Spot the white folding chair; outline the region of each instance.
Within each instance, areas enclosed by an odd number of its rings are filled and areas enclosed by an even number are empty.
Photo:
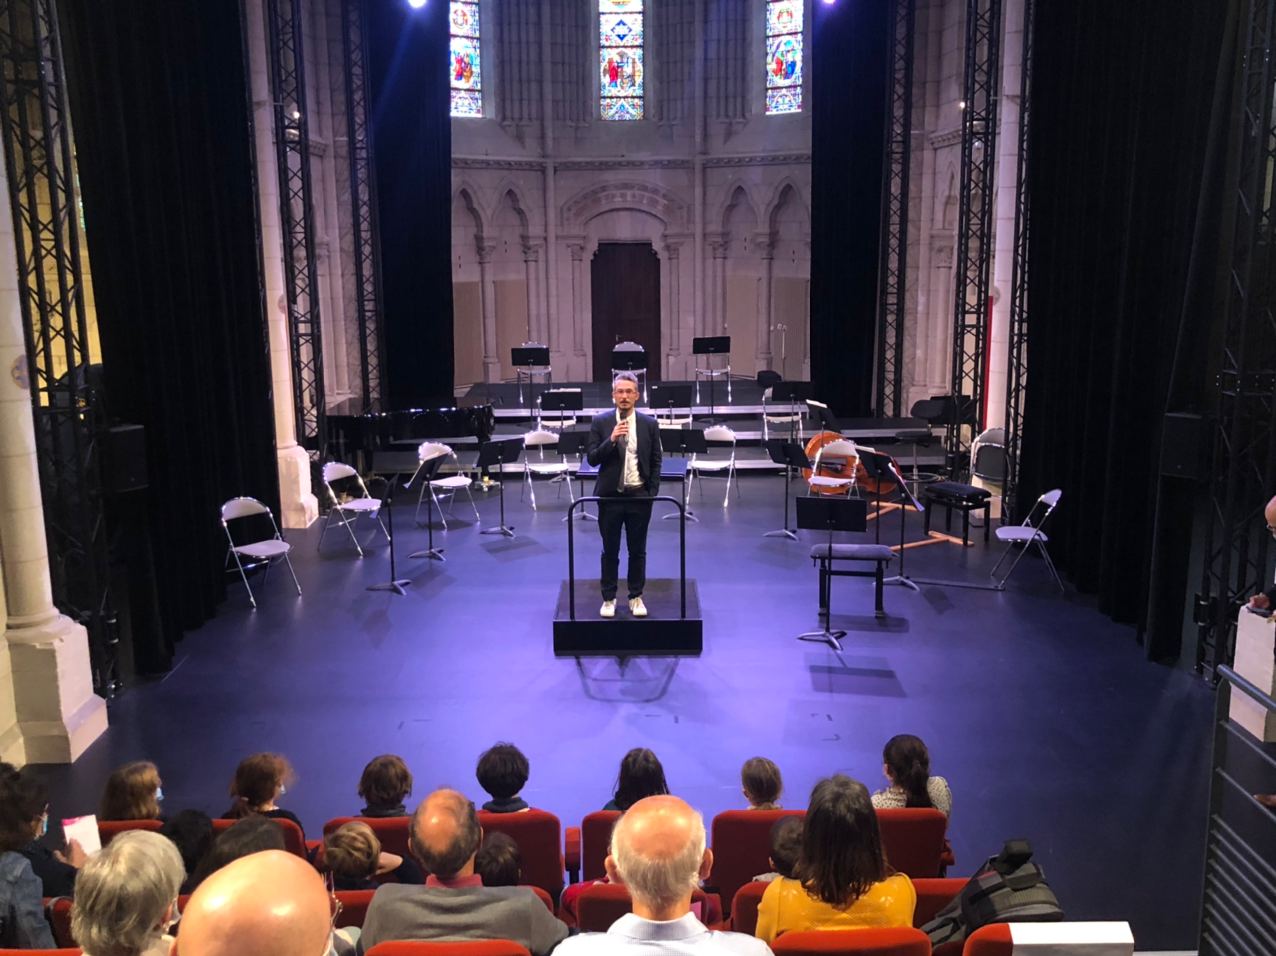
[[[820,474],[821,464],[831,467],[831,462],[844,462],[840,469],[854,476],[858,453],[855,443],[848,439],[839,439],[830,442],[819,449],[813,462],[811,473],[808,479],[808,494],[827,494],[844,493],[849,495],[855,483],[854,477],[848,478]]]
[[[249,597],[252,608],[257,609],[255,597],[249,584],[243,559],[249,559],[249,568],[264,564],[263,583],[272,563],[281,558],[287,564],[299,597],[302,591],[288,556],[292,546],[284,541],[270,509],[258,500],[250,497],[237,497],[225,502],[221,509],[221,521],[228,540],[227,567],[233,558]],[[265,516],[273,529],[273,537],[258,538],[251,541],[237,542],[230,528],[230,522],[240,519]]]
[[[335,517],[348,533],[360,557],[365,555],[354,531],[354,526],[361,516],[374,517],[387,541],[391,538],[379,516],[381,500],[371,496],[362,478],[353,467],[340,462],[328,462],[323,466],[322,473],[323,484],[333,503],[317,544],[317,551],[321,548],[324,537]],[[333,486],[336,482],[358,490],[357,496],[346,492],[339,493]]]
[[[736,436],[733,430],[724,425],[715,425],[705,429],[704,436],[706,442],[729,447],[729,455],[723,458],[715,457],[703,458],[694,454],[689,464],[689,481],[693,486],[697,478],[720,476],[725,475],[727,483],[722,507],[728,507],[731,488],[734,481],[738,500],[741,495],[738,481],[736,477]],[[687,491],[689,498],[691,489]]]
[[[454,506],[455,496],[458,490],[465,490],[468,497],[477,523],[480,517],[471,492],[472,479],[468,475],[456,474],[442,477],[434,477],[422,483],[415,515],[415,522],[420,525],[420,511],[425,495],[428,491],[436,508],[438,508],[444,531],[448,530],[446,523],[439,500],[440,493],[449,499],[449,514]],[[451,447],[443,443],[426,441],[418,447],[418,459],[421,464],[440,458],[429,474],[437,475],[443,460],[450,458],[454,462],[459,462],[455,452]]]
[[[1061,498],[1061,489],[1054,489],[1040,496],[1021,525],[999,527],[995,531],[998,540],[1005,542],[1009,545],[989,574],[996,580],[998,569],[1017,544],[1022,548],[1005,575],[997,580],[997,588],[1001,590],[1031,545],[1036,545],[1046,565],[1061,591],[1065,591],[1065,587],[1046,548],[1048,538],[1042,529]]]
[[[790,402],[775,404],[772,398],[772,387],[766,387],[762,395],[762,409],[763,441],[770,439],[770,427],[778,426],[782,438],[793,434],[799,443],[803,436],[803,416],[806,409],[805,402],[796,403]]]
[[[533,475],[548,477],[551,481],[560,483],[560,495],[562,483],[568,486],[570,500],[575,501],[574,495],[571,485],[572,464],[560,453],[557,461],[545,458],[545,450],[551,446],[557,452],[560,437],[557,433],[544,429],[537,429],[524,434],[524,489],[530,496],[532,509],[537,510],[534,488]]]
[[[635,376],[641,389],[643,403],[649,402],[647,383],[647,366],[641,368],[611,368],[612,381],[621,371],[629,371]],[[643,353],[645,361],[649,361],[644,346],[632,341],[626,340],[615,345],[612,351],[614,359],[616,353]],[[613,360],[612,365],[616,366],[617,362]]]
[[[524,405],[523,381],[527,380],[530,386],[534,386],[538,378],[548,387],[552,382],[552,366],[516,366],[516,382],[518,386],[518,399],[520,407]],[[528,341],[522,344],[522,348],[545,348],[544,343]]]

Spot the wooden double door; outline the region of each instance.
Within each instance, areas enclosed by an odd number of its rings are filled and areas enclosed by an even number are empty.
[[[660,280],[660,261],[650,242],[602,242],[591,261],[591,287],[593,370],[595,381],[609,381],[612,349],[620,341],[632,341],[644,347],[647,356],[649,381],[659,381],[661,361]]]

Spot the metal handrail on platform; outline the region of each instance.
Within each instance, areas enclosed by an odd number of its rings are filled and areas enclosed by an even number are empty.
[[[680,618],[685,620],[687,615],[686,540],[686,508],[680,499],[669,495],[658,495],[647,499],[653,504],[658,501],[665,501],[675,504],[679,513],[680,598]],[[572,520],[574,509],[587,503],[615,499],[606,499],[599,496],[583,496],[570,503],[567,515],[569,575],[568,579],[569,591],[569,620],[576,621],[574,558],[574,530],[575,524]]]

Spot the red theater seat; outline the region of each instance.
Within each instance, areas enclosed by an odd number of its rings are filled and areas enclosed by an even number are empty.
[[[562,855],[562,832],[559,819],[553,814],[543,810],[532,809],[519,813],[494,813],[478,811],[479,823],[485,833],[499,832],[508,835],[518,844],[522,859],[522,882],[544,889],[554,901],[562,891],[564,866]]]
[[[302,829],[289,819],[270,818],[283,832],[285,849],[300,856],[304,859],[309,859],[306,843]],[[240,821],[233,819],[220,819],[212,819],[212,824],[215,837]]]
[[[762,897],[769,883],[756,881],[752,881],[740,887],[733,897],[730,912],[730,921],[732,930],[749,935],[755,935],[759,907]]]
[[[373,830],[381,844],[383,851],[411,859],[411,855],[408,845],[408,838],[410,827],[410,817],[401,817],[379,818],[345,817],[333,818],[324,824],[323,833],[325,838],[348,822],[356,821],[365,823]]]
[[[878,809],[877,814],[883,849],[890,865],[896,870],[914,878],[939,878],[947,820],[944,814],[932,808]]]
[[[354,891],[336,891],[335,895],[342,907],[336,923],[337,928],[356,927],[362,927],[373,895],[376,890],[358,890]]]
[[[611,833],[617,820],[622,814],[618,811],[595,811],[585,816],[580,827],[580,853],[581,881],[599,880],[606,875],[604,863],[609,848]]]
[[[927,936],[915,927],[902,928],[876,928],[791,932],[779,936],[771,947],[777,956],[821,956],[825,954],[853,954],[857,956],[930,956],[931,948]]]
[[[389,941],[378,944],[366,951],[365,956],[530,956],[529,951],[517,943],[507,940],[484,940],[482,941]]]
[[[61,947],[72,947],[76,945],[70,929],[71,912],[73,907],[73,900],[68,897],[44,898],[44,906],[46,918],[50,925],[55,943]]]
[[[577,901],[578,925],[581,932],[605,932],[618,919],[632,911],[632,899],[627,888],[623,885],[597,883],[585,888]],[[707,925],[719,924],[721,917],[721,902],[716,894],[707,894],[697,888],[692,895],[692,906],[699,904],[700,919]]]
[[[964,878],[937,878],[935,879],[914,879],[913,883],[917,896],[917,900],[913,923],[917,928],[933,920],[937,913],[960,893],[968,881]]]
[[[999,923],[979,928],[968,936],[961,951],[964,956],[1012,956],[1014,948],[1009,924]]]
[[[770,871],[770,831],[776,820],[786,816],[805,816],[805,810],[732,810],[716,814],[711,825],[711,845],[714,857],[713,869],[706,882],[726,901],[732,900],[738,890],[755,876]]]
[[[103,846],[107,845],[115,835],[131,830],[159,831],[163,825],[162,821],[154,820],[103,821],[99,820],[97,824],[100,841]]]

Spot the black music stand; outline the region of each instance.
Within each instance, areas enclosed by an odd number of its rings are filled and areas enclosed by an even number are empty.
[[[559,434],[558,450],[561,456],[574,455],[578,456],[578,460],[583,463],[588,443],[589,431],[564,431]],[[569,509],[569,514],[561,520],[566,521],[576,518],[583,520],[598,520],[597,515],[588,512],[587,507],[582,506],[579,512],[574,512]],[[580,483],[581,497],[585,497],[585,490],[584,477],[577,468],[577,479]]]
[[[476,466],[481,469],[499,465],[503,477],[503,465],[517,462],[523,451],[523,439],[490,440],[481,445]],[[500,525],[481,529],[481,534],[498,534],[513,538],[515,534],[512,526],[505,525],[504,492],[504,481],[501,481],[499,490],[500,502]]]
[[[427,507],[427,548],[410,554],[409,559],[424,558],[444,562],[443,549],[434,547],[433,540],[433,509],[434,497],[432,492],[428,494]],[[446,455],[437,455],[420,463],[412,478],[404,486],[404,491],[409,490],[419,476],[427,484],[435,479]]]
[[[659,411],[664,410],[668,411],[671,420],[674,416],[674,408],[679,407],[687,407],[689,419],[694,413],[692,405],[692,386],[687,384],[673,384],[662,383],[651,386],[652,397],[649,406],[659,422]]]
[[[703,429],[691,428],[661,428],[660,433],[662,450],[667,454],[676,454],[685,457],[708,452],[708,448]],[[691,508],[688,484],[695,478],[692,473],[683,482],[683,497],[686,520],[697,522],[700,521]],[[672,512],[661,516],[662,520],[681,517],[678,512]]]
[[[707,373],[710,386],[709,416],[708,423],[715,424],[715,387],[717,374],[725,372],[728,378],[728,398],[730,402],[730,368],[729,355],[731,348],[731,336],[693,337],[692,349],[693,355],[703,355],[710,356],[719,354],[728,355],[726,369],[718,370],[707,368],[703,370],[696,368],[696,397],[698,402],[699,394],[699,377],[702,372]]]
[[[789,527],[789,504],[791,493],[792,470],[797,469],[810,468],[810,462],[801,445],[794,442],[786,442],[782,439],[768,439],[765,443],[766,449],[772,461],[783,467],[784,489],[784,525],[782,529],[766,532],[764,537],[783,537],[796,541],[798,537],[795,529]]]
[[[899,573],[883,579],[883,584],[898,584],[916,591],[920,590],[919,586],[905,574],[904,565],[907,548],[905,542],[906,520],[908,509],[910,505],[920,514],[926,509],[913,493],[903,478],[894,459],[887,456],[887,466],[897,482],[903,502],[900,509],[901,513],[900,542],[897,548],[900,560]]]
[[[805,402],[811,415],[819,421],[822,429],[828,431],[840,434],[842,430],[837,419],[826,404],[809,398]]]
[[[582,389],[575,389],[552,389],[542,392],[539,404],[541,415],[548,411],[554,411],[559,413],[558,427],[563,429],[565,420],[564,413],[569,412],[578,412],[584,409]],[[572,423],[575,424],[576,416],[572,415]]]
[[[805,496],[797,498],[796,505],[797,524],[800,529],[822,531],[827,531],[829,554],[832,553],[834,531],[851,532],[864,532],[867,526],[867,502],[861,499],[819,496]],[[842,650],[840,639],[846,636],[845,630],[831,630],[831,601],[823,605],[824,627],[822,631],[810,631],[798,635],[798,640],[825,643],[838,653]]]
[[[787,401],[789,405],[790,430],[789,441],[793,442],[797,441],[797,426],[798,415],[797,410],[799,403],[806,403],[811,397],[812,390],[810,381],[799,381],[789,382],[783,381],[771,386],[771,399],[774,403]]]
[[[527,376],[530,390],[529,394],[531,398],[527,406],[530,413],[535,403],[535,383],[534,376],[538,374],[549,375],[550,351],[547,346],[525,346],[511,348],[511,364],[516,368],[519,390],[519,405],[523,404],[522,377]],[[540,372],[535,371],[538,367],[544,370]]]
[[[396,570],[392,504],[393,490],[399,479],[399,473],[395,473],[386,483],[385,491],[383,496],[381,510],[385,512],[387,519],[387,528],[388,546],[390,561],[390,579],[384,582],[367,586],[366,590],[373,591],[388,591],[403,596],[407,596],[405,588],[412,583],[409,579],[398,579]]]

